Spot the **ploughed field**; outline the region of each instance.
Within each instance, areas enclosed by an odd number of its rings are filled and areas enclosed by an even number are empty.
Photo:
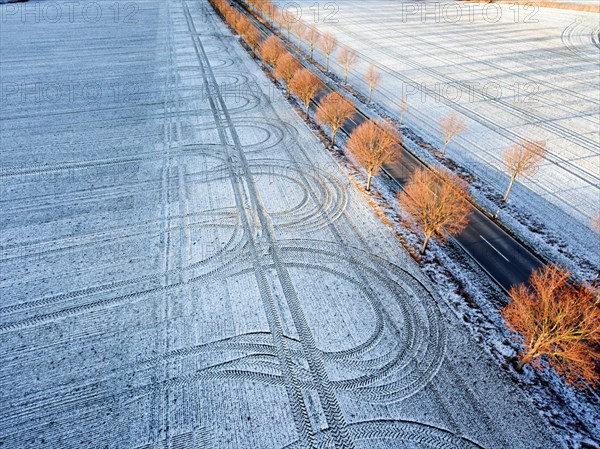
[[[367,89],[363,76],[368,64],[373,63],[382,73],[381,85],[374,93],[374,100],[395,116],[399,115],[400,98],[405,98],[410,108],[403,121],[428,141],[441,149],[443,145],[438,120],[453,111],[464,119],[468,130],[451,142],[446,153],[502,195],[509,184],[502,161],[503,151],[514,142],[523,139],[546,141],[549,152],[547,159],[533,176],[520,179],[511,193],[510,202],[519,206],[524,215],[529,215],[571,244],[581,254],[594,254],[590,260],[598,261],[599,253],[590,220],[600,209],[600,98],[598,92],[598,73],[600,69],[600,50],[598,14],[594,13],[520,5],[480,3],[455,1],[421,2],[386,0],[316,3],[311,0],[301,0],[286,8],[291,13],[299,15],[306,24],[315,26],[321,32],[332,32],[340,42],[355,49],[360,55],[360,63],[350,72],[349,83],[366,93]],[[333,57],[330,66],[343,79],[343,69]],[[319,52],[316,59],[324,64],[324,58]]]
[[[0,446],[10,448],[157,448],[209,447],[220,448],[347,447],[368,448],[546,448],[558,446],[528,399],[485,355],[446,300],[447,291],[435,291],[311,132],[204,1],[147,0],[115,13],[112,3],[96,3],[104,13],[96,19],[74,7],[72,20],[65,9],[61,20],[23,20],[21,15],[9,15],[0,31],[3,92],[1,173]]]

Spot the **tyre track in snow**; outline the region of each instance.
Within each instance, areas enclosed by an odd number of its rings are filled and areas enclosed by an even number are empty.
[[[209,96],[209,100],[220,140],[225,145],[228,141],[225,130],[228,130],[236,150],[236,154],[229,154],[228,159],[231,177],[231,181],[246,237],[253,260],[254,272],[275,346],[277,350],[277,355],[285,382],[285,386],[296,428],[301,440],[309,447],[314,447],[314,432],[303,397],[300,383],[296,376],[291,357],[286,348],[281,320],[267,280],[266,274],[260,260],[255,231],[252,227],[253,214],[258,212],[249,208],[258,208],[256,195],[251,197],[252,203],[248,206],[244,197],[250,193],[245,191],[238,173],[246,173],[246,182],[250,181],[247,169],[242,162],[243,158],[243,151],[221,95],[214,75],[211,70],[210,62],[205,51],[188,7],[187,1],[183,0],[182,4],[187,25],[191,36],[198,61],[201,66],[204,86]],[[246,169],[241,171],[237,167]]]

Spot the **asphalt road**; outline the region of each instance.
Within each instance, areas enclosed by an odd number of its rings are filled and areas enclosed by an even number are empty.
[[[543,266],[543,262],[533,253],[510,235],[477,208],[472,205],[470,220],[468,225],[463,232],[454,238],[455,242],[500,286],[506,291],[513,285],[527,281],[532,271]],[[396,163],[384,166],[384,174],[393,181],[400,189],[407,182],[414,171],[425,166],[422,162],[406,149],[401,147],[401,156]],[[352,120],[347,122],[343,130],[348,136],[356,126],[366,120],[365,115],[359,112]]]
[[[528,281],[531,271],[544,265],[535,255],[513,238],[477,208],[473,206],[469,223],[465,230],[454,239],[462,249],[480,265],[494,281],[498,283],[503,289],[508,291],[512,285]],[[410,154],[403,150],[405,159],[411,159],[404,164],[402,160],[397,164],[385,167],[385,173],[401,186],[405,183],[409,172],[413,171],[420,163]]]
[[[532,271],[545,264],[531,251],[510,235],[491,219],[473,205],[469,224],[461,234],[454,239],[458,244],[499,286],[507,292],[512,285],[527,281]],[[426,165],[402,146],[400,160],[392,165],[385,165],[383,171],[400,189],[406,183],[413,171]],[[347,120],[341,130],[347,137],[354,128],[373,115],[360,110],[360,104],[351,120]],[[321,98],[333,90],[330,79],[322,73],[317,72],[325,86],[311,104],[313,111]],[[284,42],[288,50],[298,57],[302,64],[310,68],[310,63],[291,46]],[[263,33],[273,34],[272,30],[255,20],[255,23]]]

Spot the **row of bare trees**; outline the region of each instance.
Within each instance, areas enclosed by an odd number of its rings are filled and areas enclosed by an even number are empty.
[[[579,284],[572,281],[570,273],[563,268],[549,265],[533,273],[528,284],[515,285],[509,292],[511,301],[501,312],[509,328],[517,334],[523,349],[519,354],[519,369],[528,363],[537,368],[552,367],[571,384],[581,387],[587,384],[595,387],[600,380],[598,361],[600,357],[600,300],[599,289],[590,283]],[[406,223],[424,236],[420,253],[424,253],[431,239],[442,241],[461,232],[468,224],[470,212],[468,185],[463,179],[443,168],[423,169],[415,171],[396,199],[407,215]],[[271,67],[275,76],[286,84],[289,96],[291,91],[303,102],[307,119],[310,101],[316,97],[322,86],[317,76],[300,64],[274,36],[261,41],[260,33],[246,17],[235,12],[225,0],[214,0],[224,17],[254,51],[258,48],[263,61]],[[401,136],[392,122],[369,120],[357,126],[348,139],[346,146],[355,161],[367,172],[366,190],[370,190],[372,177],[378,174],[383,166],[399,159]],[[515,181],[519,176],[532,175],[543,161],[547,151],[544,143],[521,140],[510,147],[503,153],[503,163],[511,180],[504,196],[505,202]],[[318,123],[329,128],[333,146],[338,131],[356,112],[354,104],[339,93],[333,92],[320,99],[315,116]],[[444,141],[443,156],[449,142],[466,129],[462,118],[450,113],[439,122]],[[355,62],[356,54],[343,47],[338,56],[346,75]],[[377,73],[369,70],[365,76],[370,94],[379,81]],[[600,212],[592,219],[592,224],[600,236]],[[338,44],[329,42],[326,54],[327,66],[331,53]],[[401,120],[408,111],[408,104],[403,100],[400,109]],[[271,12],[268,20],[277,21],[276,13]],[[312,52],[317,41],[313,41]]]
[[[461,231],[467,225],[469,206],[467,200],[468,196],[465,183],[456,176],[445,170],[430,170],[424,169],[415,173],[398,200],[411,217],[410,223],[425,235],[421,253],[425,251],[430,238],[442,240]],[[370,190],[373,176],[378,175],[383,166],[395,162],[400,156],[401,137],[396,127],[390,121],[377,121],[369,120],[356,127],[349,137],[346,146],[355,161],[366,171],[367,178],[366,191]],[[275,76],[286,84],[288,96],[292,93],[304,104],[305,117],[308,119],[310,102],[316,97],[323,86],[318,77],[308,69],[302,67],[298,60],[288,52],[276,36],[269,36],[258,45],[258,53],[263,61],[271,68]],[[329,128],[332,147],[335,143],[336,135],[346,121],[356,113],[356,108],[352,102],[337,92],[331,92],[320,100],[316,109],[315,118],[318,123]],[[251,27],[245,23],[239,16],[233,25],[252,48],[257,48],[257,40],[246,38]],[[370,91],[379,81],[378,72],[371,68],[366,75]],[[341,54],[348,68],[356,55],[343,49]]]
[[[422,168],[416,170],[397,197],[397,201],[406,214],[406,225],[423,235],[423,242],[420,253],[423,254],[427,248],[430,238],[444,242],[449,236],[457,235],[467,226],[471,210],[467,183],[458,176],[443,168]],[[366,171],[367,177],[366,191],[370,190],[372,177],[378,174],[384,165],[396,162],[400,157],[401,137],[396,127],[390,122],[369,120],[356,127],[349,137],[346,146],[355,161]]]
[[[534,175],[547,156],[548,151],[545,142],[541,141],[533,141],[521,139],[506,149],[502,156],[502,162],[506,172],[509,177],[509,184],[502,199],[506,203],[515,181],[520,177]],[[441,155],[445,158],[445,152],[449,143],[460,134],[466,130],[466,126],[462,118],[453,112],[452,112],[440,119],[439,128],[443,138],[444,143]]]
[[[329,73],[331,57],[339,47],[336,59],[343,69],[344,75],[344,83],[347,84],[350,70],[356,66],[359,61],[358,54],[348,46],[340,46],[337,38],[330,32],[321,33],[313,26],[309,26],[288,11],[282,11],[270,1],[247,0],[247,4],[256,14],[258,18],[269,24],[278,28],[287,38],[291,42],[292,33],[296,38],[300,49],[304,42],[308,48],[308,57],[313,62],[315,50],[320,50],[325,58],[325,71]],[[364,79],[368,88],[370,102],[374,91],[379,86],[381,79],[381,72],[371,63],[364,74]]]
[[[287,12],[281,12],[271,1],[249,0],[249,4],[256,12],[270,23],[286,30],[289,40],[292,29],[300,44],[304,39],[308,45],[310,58],[313,59],[315,47],[323,52],[326,62],[326,71],[329,72],[329,62],[333,53],[338,47],[338,39],[332,34],[327,32],[322,35],[313,27],[307,26],[298,18]],[[502,157],[502,163],[509,178],[509,182],[502,201],[507,201],[515,181],[521,177],[534,175],[547,155],[547,149],[544,142],[522,139],[506,149]],[[439,127],[443,142],[441,156],[445,157],[448,144],[467,129],[465,122],[460,116],[452,112],[440,118]],[[347,46],[342,46],[337,55],[337,59],[344,71],[344,83],[347,84],[349,71],[358,64],[358,54]],[[368,88],[368,101],[371,101],[373,92],[381,84],[381,74],[377,68],[371,64],[363,75]],[[311,91],[307,84],[310,79],[306,73],[295,84],[298,97],[302,96],[306,106],[312,100]],[[290,69],[295,68],[295,64],[290,61],[291,55],[286,60],[286,67],[277,76],[286,82],[289,96],[291,77]],[[254,34],[258,31],[252,30],[248,24],[249,20],[243,16],[238,21],[241,29],[240,34]],[[410,109],[407,100],[402,98],[399,109],[400,124]],[[254,49],[256,45],[256,38],[244,36]],[[332,140],[336,138],[333,134]]]
[[[591,283],[578,283],[573,281],[569,272],[565,268],[549,265],[533,273],[528,284],[521,284],[512,287],[509,293],[511,302],[500,311],[509,329],[514,332],[523,349],[519,353],[519,371],[527,363],[540,370],[551,367],[571,385],[581,388],[591,387],[595,389],[600,382],[600,289]],[[463,179],[443,168],[429,170],[424,168],[414,172],[397,199],[401,207],[408,215],[407,224],[424,235],[421,254],[425,252],[430,239],[445,240],[450,236],[458,234],[467,226],[471,210],[467,184]],[[383,164],[392,162],[399,156],[395,148],[400,141],[392,125],[386,122],[377,123],[370,121],[361,124],[351,135],[346,146],[354,158],[367,172],[367,190],[369,189],[371,176],[379,170]],[[507,149],[504,158],[511,171],[511,179],[537,166],[543,158],[544,145],[534,142],[521,142]],[[600,212],[594,219],[594,225],[600,237]]]
[[[519,371],[527,363],[540,370],[551,367],[570,384],[579,388],[596,387],[600,382],[600,289],[591,283],[577,283],[571,279],[571,275],[565,268],[549,265],[532,273],[529,283],[513,286],[508,293],[512,301],[500,311],[509,329],[514,332],[523,349],[519,353]],[[408,215],[407,224],[424,235],[421,254],[425,252],[430,239],[445,240],[450,236],[458,234],[467,226],[471,211],[467,183],[457,175],[443,168],[429,170],[425,168],[414,172],[397,199],[401,207]],[[351,134],[347,146],[354,158],[367,171],[369,188],[371,175],[380,169],[383,164],[391,162],[399,156],[395,148],[400,141],[392,126],[385,122],[377,123],[370,121],[362,124]],[[523,142],[508,149],[504,158],[514,164],[512,171],[514,177],[539,163],[542,144]],[[600,237],[600,213],[594,218],[597,231]]]
[[[305,109],[305,118],[309,119],[309,109],[310,103],[317,95],[323,86],[318,77],[308,69],[302,67],[298,60],[290,53],[286,49],[277,37],[273,35],[263,41],[259,47],[259,53],[263,61],[272,69],[275,76],[286,84],[287,94],[289,98],[291,92],[298,97],[304,105]]]

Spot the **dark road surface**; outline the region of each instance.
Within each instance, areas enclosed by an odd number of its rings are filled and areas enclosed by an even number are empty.
[[[527,281],[532,271],[543,266],[543,262],[477,208],[472,205],[469,223],[463,232],[453,239],[473,260],[475,260],[486,273],[507,292],[512,285]],[[395,164],[385,166],[383,171],[400,189],[405,184],[416,169],[426,166],[406,149],[401,147],[401,156]],[[356,126],[366,120],[366,116],[359,111],[352,120],[347,122],[343,128],[344,134],[349,135]]]
[[[512,285],[527,281],[532,271],[544,265],[543,261],[526,247],[510,235],[475,206],[471,206],[472,211],[469,223],[465,230],[453,239],[506,293]],[[404,147],[401,147],[401,156],[396,164],[384,166],[383,173],[400,189],[417,168],[426,167],[426,165]],[[292,54],[305,66],[318,75],[324,84],[324,88],[311,103],[311,109],[314,110],[320,99],[332,91],[331,80],[324,74],[315,70],[296,49],[283,39],[283,43]],[[351,120],[347,120],[341,130],[344,135],[349,136],[353,129],[372,115],[360,109],[361,105],[353,101],[357,107],[357,112]],[[273,30],[251,17],[261,32],[265,34],[273,34]]]
[[[543,262],[473,205],[468,227],[454,239],[465,252],[471,257],[506,291],[513,285],[527,281],[532,271],[542,266]],[[424,165],[403,147],[401,159],[394,165],[386,166],[384,172],[401,187],[405,183],[416,168]]]

